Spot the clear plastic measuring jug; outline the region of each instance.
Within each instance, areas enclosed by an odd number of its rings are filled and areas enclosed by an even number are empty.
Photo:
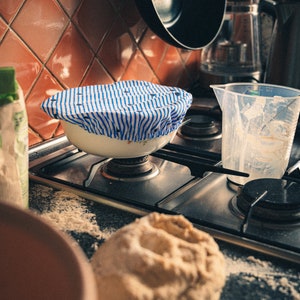
[[[237,184],[242,185],[251,180],[259,178],[281,178],[287,168],[297,124],[300,106],[300,90],[276,85],[252,83],[231,83],[222,85],[211,85],[217,98],[222,111],[222,161],[223,167],[249,173],[251,177],[228,176],[228,179]]]

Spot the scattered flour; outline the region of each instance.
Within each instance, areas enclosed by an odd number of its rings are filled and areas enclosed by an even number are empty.
[[[111,235],[111,232],[107,230],[100,230],[100,229],[96,221],[96,216],[88,210],[88,208],[84,199],[72,193],[64,191],[56,191],[49,187],[43,186],[37,186],[39,187],[31,192],[35,193],[39,193],[34,195],[34,197],[38,197],[40,201],[48,201],[48,211],[44,211],[41,216],[62,231],[74,231],[80,233],[87,233],[98,239],[105,239]]]
[[[239,259],[226,256],[227,276],[234,275],[239,275],[242,280],[250,283],[257,282],[268,285],[268,287],[275,291],[279,291],[283,294],[289,296],[288,300],[289,299],[300,300],[300,272],[296,275],[289,271],[284,273],[277,269],[270,261],[266,261],[256,258],[253,256],[248,256],[246,260]]]
[[[74,231],[80,233],[87,233],[98,239],[106,239],[113,233],[108,230],[101,230],[96,221],[96,215],[89,211],[86,201],[82,198],[72,193],[64,191],[57,191],[52,188],[41,185],[37,185],[31,188],[31,197],[37,199],[43,209],[42,217],[50,222],[59,229],[63,231]],[[282,294],[287,295],[286,299],[300,300],[300,272],[296,275],[288,270],[284,273],[276,268],[270,261],[265,261],[249,255],[246,259],[242,259],[230,256],[225,253],[226,265],[226,274],[228,278],[232,275],[238,277],[240,281],[265,285],[275,291],[280,291]],[[95,242],[91,247],[96,251],[99,243]]]

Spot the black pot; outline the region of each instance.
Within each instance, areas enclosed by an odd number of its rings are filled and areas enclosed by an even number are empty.
[[[134,0],[142,17],[152,31],[162,39],[172,45],[181,48],[195,50],[206,46],[214,40],[222,25],[226,7],[226,0]]]

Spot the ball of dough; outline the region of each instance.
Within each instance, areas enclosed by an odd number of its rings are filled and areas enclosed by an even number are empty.
[[[109,238],[94,254],[91,261],[96,277],[100,299],[111,300],[120,300],[141,299],[145,300],[176,299],[194,300],[209,299],[219,299],[223,287],[225,283],[225,260],[216,243],[210,235],[197,229],[184,217],[155,213],[151,213],[120,229]]]

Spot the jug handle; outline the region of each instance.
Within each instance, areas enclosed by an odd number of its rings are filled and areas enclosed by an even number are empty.
[[[294,51],[299,45],[299,9],[300,5],[299,1],[271,0],[262,0],[260,3],[260,11],[269,15],[274,19],[271,37],[271,43],[266,63],[263,82],[284,85],[299,88],[300,83],[299,78],[300,73],[299,68],[300,59],[299,55],[293,55],[292,58],[286,53],[298,53]],[[297,35],[291,37],[289,33],[293,33]]]
[[[278,2],[277,1],[269,0],[261,0],[259,6],[259,11],[262,12],[263,12],[273,17],[273,19],[276,19],[277,17],[277,12],[276,7],[278,4]]]

